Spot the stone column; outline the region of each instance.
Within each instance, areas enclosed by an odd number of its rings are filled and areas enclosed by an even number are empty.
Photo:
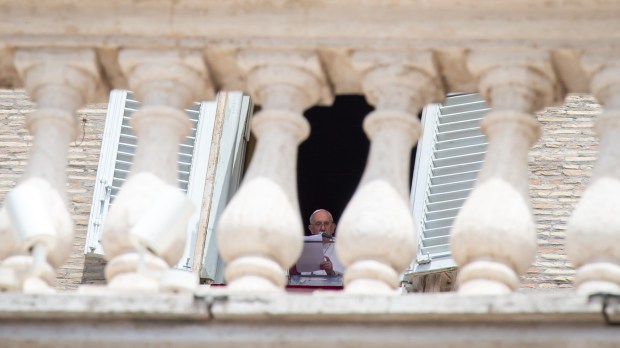
[[[457,280],[460,294],[505,294],[516,290],[519,284],[518,276],[526,271],[536,255],[536,233],[528,191],[528,150],[540,136],[540,127],[533,115],[534,111],[561,99],[547,55],[542,52],[522,51],[510,52],[480,52],[469,54],[469,68],[479,79],[479,88],[492,110],[483,119],[481,127],[489,142],[486,156],[474,189],[455,220],[451,236],[451,248],[453,256],[461,268]]]
[[[284,287],[286,270],[291,267],[300,255],[303,244],[303,223],[299,214],[296,180],[297,145],[309,135],[309,126],[302,113],[307,108],[319,102],[331,104],[331,96],[317,57],[314,53],[292,52],[270,52],[244,51],[238,55],[238,63],[247,73],[247,86],[254,100],[262,109],[252,120],[252,130],[258,141],[252,160],[241,186],[222,215],[217,228],[218,245],[221,255],[227,263],[225,276],[229,289],[249,292],[262,291],[278,291]]]
[[[444,100],[444,93],[439,81],[431,52],[406,54],[394,52],[356,52],[352,57],[354,66],[362,73],[364,90],[369,103],[375,106],[376,110],[369,114],[364,121],[364,129],[371,141],[367,164],[359,186],[340,219],[336,249],[340,260],[346,268],[344,278],[345,292],[375,294],[394,293],[399,284],[399,274],[407,268],[415,257],[417,235],[409,202],[409,161],[412,147],[418,140],[421,130],[418,113],[428,102]]]
[[[105,273],[109,288],[124,291],[158,291],[162,275],[180,259],[185,242],[187,218],[184,205],[190,204],[188,198],[180,196],[181,192],[178,187],[177,166],[179,145],[191,129],[191,122],[183,109],[201,98],[213,98],[213,92],[209,82],[207,70],[200,52],[133,50],[125,50],[120,53],[119,62],[131,89],[142,103],[141,108],[132,115],[131,126],[139,140],[131,172],[114,202],[107,217],[102,241],[105,255],[109,261]],[[177,210],[180,216],[167,219],[171,226],[140,234],[146,224],[158,217],[163,218],[157,211],[169,213]],[[149,240],[151,246],[141,245]]]
[[[599,292],[620,293],[620,60],[612,56],[588,54],[583,59],[584,66],[591,77],[591,91],[606,109],[595,122],[595,130],[600,139],[599,156],[593,172],[592,180],[589,187],[584,193],[569,222],[567,232],[567,254],[577,268],[575,283],[579,293],[588,294]]]
[[[105,88],[101,85],[97,61],[94,51],[85,49],[20,49],[15,52],[15,64],[30,97],[37,105],[37,109],[26,117],[26,127],[33,138],[33,144],[25,171],[18,185],[7,197],[6,205],[0,214],[0,259],[7,257],[2,264],[4,274],[15,279],[14,287],[30,292],[51,291],[49,287],[55,280],[54,268],[60,267],[68,256],[73,244],[73,223],[66,203],[67,161],[69,144],[78,134],[77,122],[75,113],[78,108],[102,94]],[[36,266],[32,254],[37,253],[42,263]]]

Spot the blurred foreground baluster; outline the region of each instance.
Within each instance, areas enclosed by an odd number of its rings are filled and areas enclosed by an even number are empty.
[[[394,293],[399,284],[399,273],[405,270],[416,255],[416,233],[412,215],[408,202],[409,191],[408,186],[411,148],[418,140],[421,130],[418,113],[427,103],[441,101],[445,95],[440,85],[431,52],[404,54],[393,52],[356,52],[353,56],[353,63],[364,75],[363,85],[368,102],[377,108],[364,120],[364,129],[371,141],[367,164],[359,186],[346,208],[340,221],[336,246],[339,258],[346,268],[344,279],[346,292],[375,294]]]
[[[15,62],[29,95],[37,104],[37,109],[26,117],[26,127],[34,138],[29,160],[22,178],[16,188],[6,196],[5,206],[0,213],[0,260],[4,259],[0,267],[0,289],[29,292],[50,292],[55,281],[55,268],[60,267],[68,256],[73,245],[73,223],[66,203],[67,161],[69,143],[78,135],[75,113],[77,109],[105,92],[100,83],[99,71],[95,54],[92,50],[26,49],[16,51]]]
[[[461,268],[457,280],[460,294],[505,294],[516,290],[519,284],[518,276],[524,273],[533,260],[536,253],[536,232],[528,192],[528,151],[540,136],[540,125],[534,117],[533,112],[562,99],[547,54],[543,52],[531,51],[502,52],[472,53],[469,58],[470,69],[480,78],[479,90],[493,110],[484,117],[481,127],[489,142],[485,159],[474,189],[455,220],[451,236],[451,248],[453,256]]]
[[[280,291],[286,284],[285,272],[299,257],[303,244],[303,223],[299,214],[296,180],[297,145],[309,135],[309,126],[302,113],[317,102],[331,103],[331,96],[317,57],[314,53],[288,52],[256,52],[244,51],[238,57],[239,64],[248,74],[248,88],[254,100],[263,109],[252,119],[252,130],[257,139],[257,145],[250,165],[240,188],[227,207],[218,224],[218,245],[221,255],[227,262],[225,277],[230,289],[249,292],[262,291]]]
[[[194,208],[188,198],[179,188],[177,175],[178,147],[191,129],[191,122],[184,111],[192,102],[205,98],[214,98],[205,64],[199,52],[125,50],[120,53],[119,61],[131,88],[142,104],[141,108],[132,115],[131,126],[139,140],[132,169],[107,217],[102,241],[106,257],[109,261],[105,273],[109,288],[118,291],[158,292],[162,283],[170,284],[175,282],[165,277],[187,277],[187,290],[191,291],[197,284],[197,277],[193,274],[170,271],[170,267],[177,263],[182,254],[185,242],[187,222]]]
[[[594,169],[591,183],[577,206],[569,223],[567,231],[567,253],[577,268],[575,283],[580,293],[587,294],[599,292],[620,292],[620,61],[607,56],[590,54],[584,57],[584,64],[591,76],[591,91],[606,109],[595,122],[595,130],[600,139],[599,157]]]

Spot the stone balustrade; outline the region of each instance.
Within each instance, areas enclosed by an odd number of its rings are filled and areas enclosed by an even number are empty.
[[[469,62],[472,72],[479,76],[479,90],[493,110],[484,117],[481,127],[489,142],[485,160],[474,189],[459,213],[451,234],[451,247],[454,258],[462,267],[458,278],[459,292],[466,294],[502,294],[516,290],[519,284],[518,276],[525,272],[533,260],[536,252],[536,231],[529,201],[528,186],[528,150],[540,137],[540,126],[531,113],[564,98],[555,91],[559,89],[547,55],[541,52],[529,51],[472,52]]]
[[[257,145],[254,156],[241,187],[224,212],[218,227],[218,245],[221,255],[227,262],[226,279],[231,289],[246,291],[272,291],[284,288],[286,283],[285,274],[300,256],[303,244],[302,222],[297,201],[296,169],[297,145],[309,135],[309,126],[303,115],[304,110],[319,102],[329,103],[331,96],[318,60],[314,53],[300,52],[266,52],[242,51],[238,58],[240,63],[248,72],[248,88],[255,100],[263,109],[252,119],[252,129],[257,139]]]
[[[209,82],[208,73],[199,53],[190,51],[123,50],[119,56],[119,62],[132,90],[143,103],[141,108],[132,116],[132,127],[138,138],[138,144],[131,172],[109,213],[104,229],[103,246],[109,262],[105,271],[109,287],[122,291],[132,290],[157,291],[171,266],[176,264],[182,255],[185,242],[185,227],[192,212],[184,213],[183,204],[192,205],[177,187],[177,173],[178,145],[191,130],[191,122],[183,110],[196,100],[206,98],[213,98],[213,92]],[[158,210],[160,203],[172,214],[180,212],[179,216],[170,216],[182,220],[174,226],[149,226],[148,236],[136,237],[139,226],[149,220],[157,221],[166,209]],[[174,198],[174,190],[179,200]]]
[[[569,253],[578,267],[577,284],[584,293],[620,289],[618,198],[617,134],[620,105],[619,20],[612,13],[620,13],[620,5],[611,2],[545,7],[533,1],[512,1],[508,9],[497,10],[492,1],[480,1],[475,10],[455,11],[456,0],[433,5],[418,1],[396,7],[359,6],[328,4],[302,14],[291,1],[259,1],[246,5],[256,12],[235,10],[235,5],[193,1],[162,20],[163,4],[147,1],[135,8],[90,2],[79,9],[66,0],[42,2],[56,11],[21,24],[15,14],[34,14],[34,5],[27,1],[13,2],[0,18],[0,86],[25,88],[38,107],[28,118],[27,127],[35,139],[28,167],[13,196],[19,207],[19,187],[26,186],[41,194],[30,197],[50,210],[39,215],[36,209],[24,215],[33,220],[45,215],[52,227],[28,239],[30,231],[17,213],[3,209],[0,213],[0,287],[27,292],[47,291],[53,279],[53,269],[63,263],[72,244],[72,225],[65,201],[67,144],[75,135],[75,110],[88,102],[104,100],[110,88],[131,88],[143,105],[132,120],[139,143],[133,170],[108,216],[103,243],[109,263],[105,274],[113,291],[162,292],[161,283],[180,256],[185,239],[176,224],[182,224],[186,204],[175,196],[176,147],[189,128],[183,109],[195,100],[213,97],[214,90],[245,90],[261,108],[251,124],[259,143],[241,188],[222,216],[218,229],[218,247],[227,263],[226,278],[232,291],[280,291],[285,285],[284,273],[299,255],[302,245],[302,226],[296,194],[295,165],[298,145],[311,132],[302,111],[318,104],[329,105],[336,94],[362,93],[377,109],[366,117],[364,128],[371,141],[367,169],[341,220],[337,250],[345,266],[345,290],[350,293],[392,294],[398,285],[398,276],[415,256],[415,229],[407,202],[407,155],[422,131],[417,115],[426,104],[441,101],[447,92],[481,92],[493,109],[481,123],[490,145],[477,185],[456,221],[452,237],[452,253],[461,267],[458,283],[462,294],[505,294],[513,291],[536,253],[536,233],[528,197],[527,154],[541,132],[533,112],[562,101],[566,92],[592,92],[608,110],[597,122],[597,131],[602,140],[601,153],[592,185],[577,208],[569,229]],[[142,233],[163,205],[180,218],[149,234]],[[369,14],[348,28],[339,20],[348,11]],[[149,20],[161,20],[161,27],[150,24],[134,11],[154,14]],[[94,21],[94,15],[116,15],[114,23]],[[214,6],[202,18],[190,11]],[[60,25],[59,10],[73,19]],[[170,197],[178,207],[162,201],[161,196]],[[431,21],[423,16],[442,13]]]
[[[598,159],[593,172],[592,181],[575,210],[568,226],[567,235],[567,253],[578,268],[575,281],[578,291],[585,294],[600,292],[620,292],[620,251],[619,247],[620,229],[620,218],[618,212],[620,201],[617,195],[620,191],[620,167],[618,163],[620,156],[617,142],[620,129],[620,61],[617,56],[591,54],[584,56],[584,61],[589,73],[592,92],[606,109],[595,122],[595,130],[601,141]]]
[[[397,52],[370,52],[358,51],[352,57],[355,66],[364,72],[363,84],[366,97],[377,109],[364,120],[364,129],[371,141],[367,165],[358,188],[344,212],[340,222],[339,237],[336,247],[340,258],[347,268],[344,280],[346,292],[359,293],[393,293],[399,285],[399,274],[405,270],[416,254],[416,235],[412,214],[407,203],[409,194],[408,183],[409,155],[421,132],[420,122],[417,115],[426,103],[442,101],[445,95],[439,81],[431,52],[416,52],[408,55]]]
[[[0,238],[3,242],[0,248],[0,274],[0,288],[19,290],[26,292],[50,292],[55,281],[55,268],[60,267],[70,253],[73,240],[73,226],[66,200],[66,170],[69,143],[77,136],[77,121],[74,114],[78,108],[94,99],[101,81],[94,51],[87,49],[17,49],[13,61],[20,74],[26,90],[37,105],[37,110],[27,116],[26,126],[34,138],[31,154],[25,172],[17,186],[9,195],[0,214]]]

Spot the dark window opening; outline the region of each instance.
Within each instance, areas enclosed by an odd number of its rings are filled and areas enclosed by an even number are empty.
[[[337,96],[333,105],[328,107],[317,106],[306,111],[304,115],[310,123],[311,131],[309,138],[300,145],[297,169],[298,190],[301,216],[303,220],[305,233],[309,234],[307,227],[309,217],[314,210],[321,208],[326,209],[332,213],[335,221],[338,222],[347,204],[357,188],[365,167],[369,148],[369,141],[362,127],[364,117],[375,109],[368,104],[363,96],[356,95]],[[415,159],[415,147],[411,154],[411,170]]]

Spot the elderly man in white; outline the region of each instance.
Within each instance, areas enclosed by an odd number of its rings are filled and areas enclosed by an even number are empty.
[[[321,234],[323,237],[323,262],[319,264],[320,271],[312,272],[312,275],[335,275],[342,274],[344,270],[337,258],[335,253],[334,240],[333,234],[334,234],[336,228],[336,224],[333,220],[332,214],[328,211],[324,209],[318,209],[311,214],[310,219],[310,223],[308,227],[312,235],[316,235]],[[300,274],[294,265],[289,271],[289,274],[294,275]]]

